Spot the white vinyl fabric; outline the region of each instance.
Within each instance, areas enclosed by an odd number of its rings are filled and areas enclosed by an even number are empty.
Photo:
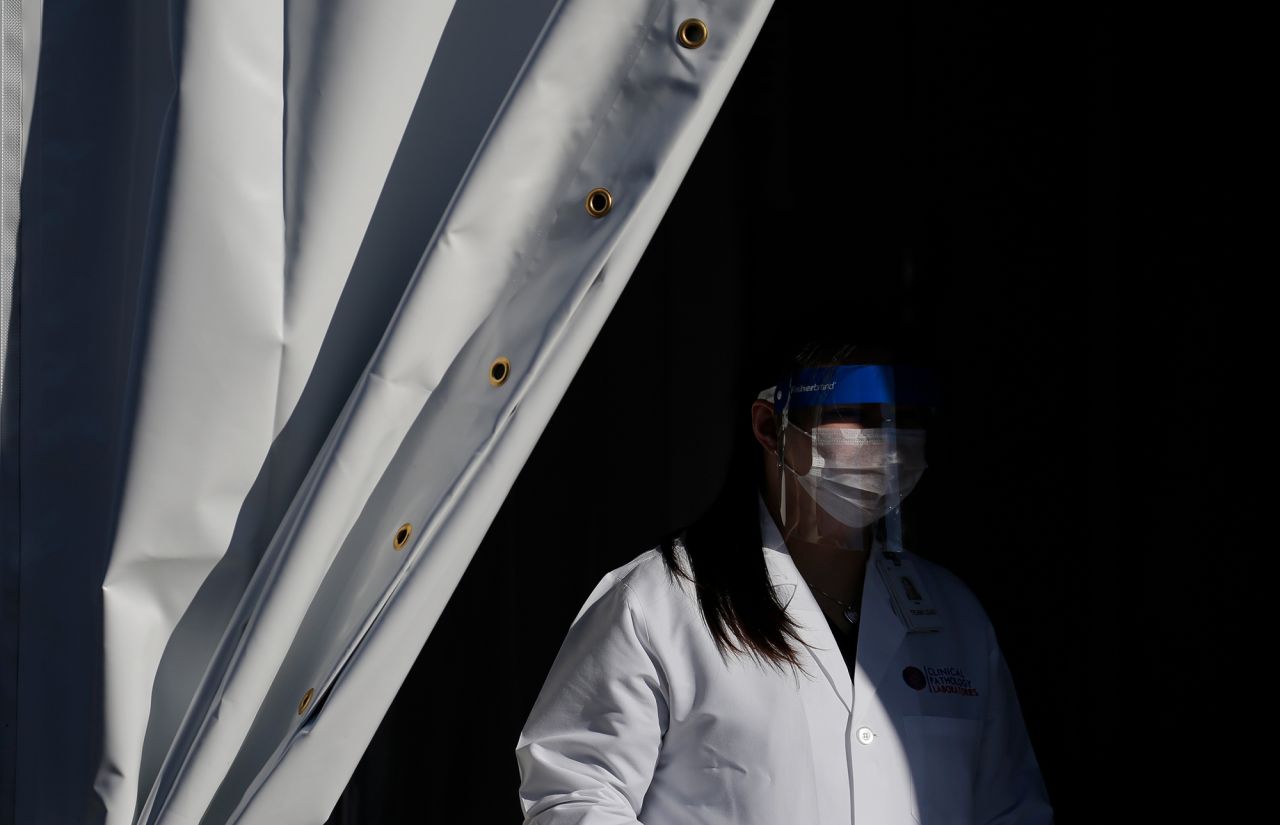
[[[103,584],[103,745],[93,789],[112,823],[319,823],[327,817],[522,466],[634,269],[735,79],[769,11],[771,0],[549,0],[536,37],[433,232],[373,354],[353,387],[314,372],[321,350],[344,345],[332,324],[340,303],[368,286],[351,275],[418,98],[441,42],[469,2],[192,0],[172,33],[178,69],[164,212],[156,216],[156,267],[130,452]],[[310,392],[340,393],[347,401],[315,454],[280,447]],[[679,42],[682,22],[703,20],[708,38],[695,48]],[[612,200],[604,215],[590,214],[587,195],[602,187]],[[279,523],[262,516],[262,501],[283,501]],[[259,554],[232,552],[253,542],[263,532]],[[496,360],[510,362],[502,381],[493,380]],[[473,48],[488,46],[478,28]]]
[[[10,321],[12,310],[22,171],[31,120],[33,92],[38,62],[42,0],[0,0],[0,432],[3,424],[3,404]]]

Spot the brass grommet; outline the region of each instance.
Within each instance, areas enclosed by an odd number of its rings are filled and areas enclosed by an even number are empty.
[[[491,364],[489,372],[489,381],[494,386],[499,386],[503,384],[509,376],[511,369],[510,361],[504,357],[500,357]]]
[[[302,715],[309,706],[314,695],[314,688],[309,688],[304,695],[298,706],[298,715]]]
[[[588,213],[593,217],[599,218],[608,213],[612,207],[612,196],[608,189],[602,187],[598,187],[590,191],[585,200],[585,206]]]
[[[412,523],[405,523],[397,531],[393,540],[394,550],[399,551],[403,549],[412,533]]]
[[[698,48],[706,42],[708,35],[708,30],[705,22],[696,18],[688,18],[681,23],[678,30],[678,40],[681,46],[691,49]]]

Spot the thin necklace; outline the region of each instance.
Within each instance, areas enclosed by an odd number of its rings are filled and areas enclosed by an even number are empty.
[[[858,611],[854,609],[852,605],[841,601],[825,591],[809,583],[809,586],[844,608],[843,614],[847,621],[856,625],[859,620],[859,615]]]

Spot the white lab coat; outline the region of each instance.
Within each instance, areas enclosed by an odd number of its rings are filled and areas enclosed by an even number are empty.
[[[898,617],[882,575],[869,563],[864,585],[856,672],[852,679],[828,625],[761,500],[760,511],[766,566],[787,612],[804,627],[806,675],[769,669],[748,658],[721,659],[687,582],[672,583],[657,547],[605,575],[590,595],[569,630],[516,745],[525,825],[849,825],[1028,825],[1052,822],[1052,812],[1012,681],[991,624],[973,592],[947,569],[912,554],[912,562],[946,624],[940,633],[909,633]],[[922,691],[909,685],[904,671],[913,667],[930,674]]]

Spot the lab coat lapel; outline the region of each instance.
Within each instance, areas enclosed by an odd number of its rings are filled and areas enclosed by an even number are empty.
[[[811,651],[828,681],[848,711],[852,712],[853,687],[848,669],[830,628],[813,595],[796,567],[771,517],[761,501],[761,528],[766,565],[780,603],[798,627],[801,640]]]
[[[836,692],[844,706],[851,712],[853,689],[848,668],[826,620],[809,589],[804,583],[788,553],[765,549],[767,556],[772,559],[769,566],[775,589],[786,611],[796,624],[802,642],[810,649],[831,686]]]
[[[813,594],[796,567],[762,499],[760,499],[760,524],[767,567],[780,602],[800,627],[801,640],[809,647],[831,685],[847,709],[852,712],[854,689],[849,672],[832,632]],[[894,610],[888,589],[872,558],[864,576],[857,655],[856,679],[860,700],[865,703],[874,697],[880,680],[906,640],[906,628]]]

